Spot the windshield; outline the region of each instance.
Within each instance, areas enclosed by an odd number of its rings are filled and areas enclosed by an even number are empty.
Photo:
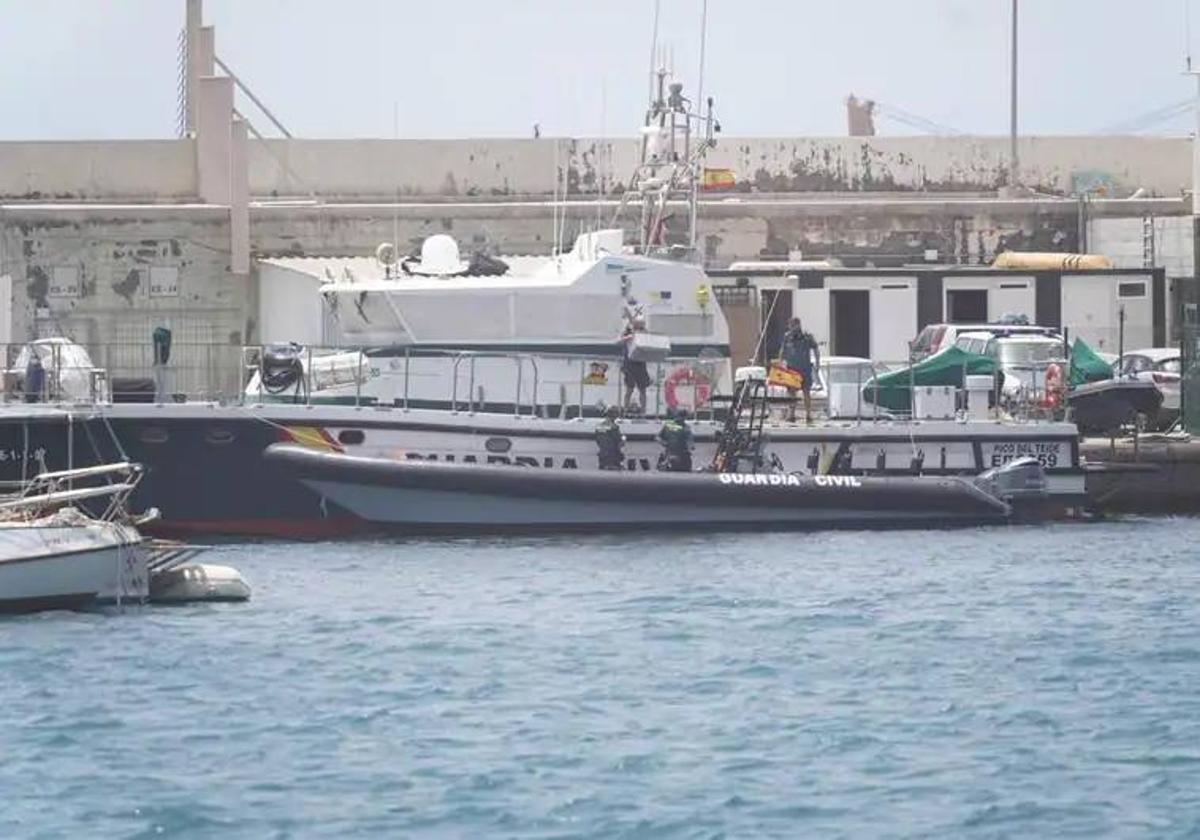
[[[1062,342],[1035,342],[1003,341],[997,343],[997,359],[1002,367],[1040,366],[1047,365],[1052,362],[1064,362],[1066,358]]]

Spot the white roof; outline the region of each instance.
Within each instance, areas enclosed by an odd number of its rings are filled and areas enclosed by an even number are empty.
[[[975,330],[973,331],[959,332],[956,337],[956,341],[964,338],[990,340],[994,339],[1003,342],[1040,343],[1047,343],[1062,344],[1061,338],[1041,333],[1022,332],[1018,334],[1000,335],[992,331]]]
[[[580,234],[572,251],[557,256],[517,254],[496,256],[508,266],[508,271],[500,275],[450,275],[433,273],[409,274],[398,264],[387,266],[374,257],[354,256],[276,257],[259,259],[259,264],[274,266],[306,274],[340,291],[410,290],[414,291],[508,287],[544,287],[567,286],[598,261],[606,257],[632,258],[620,253],[622,232],[616,229]],[[434,239],[447,238],[442,234],[427,239],[423,249]]]
[[[1136,350],[1129,350],[1125,351],[1125,357],[1134,356],[1144,356],[1154,361],[1160,361],[1173,358],[1177,358],[1181,355],[1179,348],[1168,348],[1148,348]]]

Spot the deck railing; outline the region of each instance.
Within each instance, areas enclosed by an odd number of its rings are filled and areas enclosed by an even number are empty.
[[[419,348],[353,349],[325,347],[294,347],[295,375],[284,387],[268,384],[265,345],[241,346],[218,344],[174,344],[165,363],[157,362],[151,344],[105,344],[80,346],[67,343],[37,344],[40,374],[30,362],[32,344],[0,345],[3,352],[3,400],[47,403],[166,402],[200,401],[233,404],[276,402],[319,404],[332,400],[357,406],[383,406],[405,410],[430,405],[428,388],[420,398],[413,393],[416,381],[438,381],[438,405],[459,413],[506,411],[518,416],[586,417],[601,413],[605,404],[621,404],[626,393],[619,355],[430,350]],[[646,365],[652,378],[641,413],[660,417],[682,393],[693,414],[711,417],[732,384],[722,372],[725,360],[716,363],[680,358]],[[873,377],[906,366],[906,361],[852,365],[853,370],[823,361],[814,386],[813,416],[864,422],[912,417],[912,410],[886,411],[868,399],[863,389]],[[1009,416],[1033,418],[1049,416],[1043,378],[1015,393],[1003,394],[997,386],[990,400]],[[773,412],[778,418],[790,411],[786,390],[774,389]],[[962,416],[966,406],[963,391],[957,388],[949,416]],[[491,377],[511,362],[509,384],[500,388]],[[694,401],[696,382],[702,382],[717,399]],[[914,405],[915,382],[907,385],[909,406]],[[802,401],[797,394],[796,414],[802,416]],[[693,371],[679,380],[678,370]]]

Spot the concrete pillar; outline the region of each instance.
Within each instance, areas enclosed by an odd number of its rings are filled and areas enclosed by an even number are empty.
[[[199,92],[199,80],[203,74],[200,70],[199,34],[202,23],[202,0],[186,0],[185,27],[185,85],[184,89],[185,105],[185,132],[190,136],[195,136],[198,124]]]
[[[235,118],[230,125],[230,237],[231,241],[230,270],[233,275],[248,275],[250,270],[250,252],[248,207],[249,199],[248,174],[248,133],[246,120]]]
[[[201,77],[198,84],[197,133],[196,145],[197,165],[197,185],[199,197],[205,203],[223,205],[231,204],[231,131],[230,127],[233,117],[233,80],[228,77]]]
[[[209,26],[199,28],[197,42],[198,46],[197,51],[198,55],[197,62],[199,74],[198,78],[215,75],[215,27]]]

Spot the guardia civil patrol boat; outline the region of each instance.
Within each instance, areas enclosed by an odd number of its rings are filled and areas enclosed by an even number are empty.
[[[1021,458],[974,478],[927,476],[804,475],[784,472],[776,461],[764,458],[761,420],[764,407],[765,382],[745,381],[735,393],[711,464],[702,472],[553,471],[356,456],[288,444],[269,446],[262,457],[269,467],[291,477],[370,524],[409,531],[458,533],[472,531],[680,528],[703,530],[736,528],[939,527],[1004,523],[1016,517],[1029,518],[1045,510],[1045,475],[1035,458]]]

